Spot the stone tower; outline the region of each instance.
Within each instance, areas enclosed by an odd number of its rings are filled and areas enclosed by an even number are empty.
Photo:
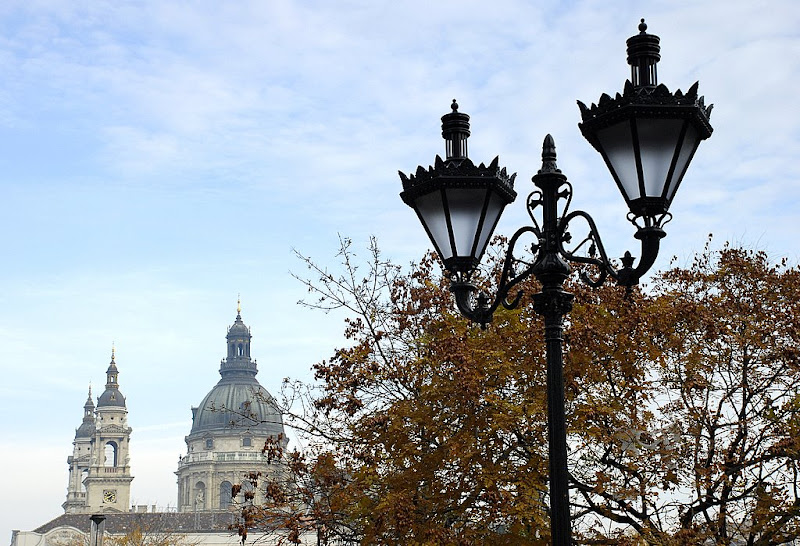
[[[104,391],[98,399],[96,407],[92,404],[91,393],[85,405],[83,422],[76,432],[72,457],[68,458],[70,469],[67,500],[63,505],[67,513],[127,512],[130,507],[130,485],[133,478],[130,472],[129,443],[132,429],[127,425],[127,410],[124,397],[119,389],[118,374],[113,347],[111,361],[106,373],[107,379]]]
[[[68,457],[69,473],[67,499],[62,505],[66,513],[81,513],[85,511],[86,501],[86,492],[83,481],[88,474],[88,470],[91,465],[92,455],[92,442],[95,431],[95,408],[92,398],[92,391],[90,386],[87,400],[84,406],[84,414],[82,423],[76,430],[73,446],[73,455]]]
[[[268,438],[280,438],[285,447],[286,442],[281,414],[273,397],[257,382],[257,362],[251,359],[250,346],[252,337],[249,328],[242,322],[240,304],[234,323],[227,331],[227,357],[221,360],[220,372],[221,378],[197,407],[192,408],[193,422],[190,434],[186,436],[187,454],[180,458],[176,473],[178,485],[178,512],[225,510],[231,505],[231,485],[241,483],[247,472],[259,471],[263,474],[279,472],[277,464],[268,465],[261,451]]]

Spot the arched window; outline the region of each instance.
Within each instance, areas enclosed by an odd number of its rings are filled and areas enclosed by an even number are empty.
[[[231,505],[232,497],[232,484],[227,481],[223,481],[220,485],[220,509],[227,509]]]
[[[239,343],[238,348],[238,354],[239,356],[243,356],[244,355],[243,346],[241,343]]]
[[[109,467],[117,467],[117,446],[115,442],[110,441],[105,444],[104,451],[104,466]]]

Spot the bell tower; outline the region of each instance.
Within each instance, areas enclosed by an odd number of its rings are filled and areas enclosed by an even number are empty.
[[[92,458],[92,444],[95,431],[95,408],[92,398],[92,393],[90,384],[87,401],[84,406],[84,414],[82,423],[76,430],[73,446],[73,454],[67,460],[69,467],[69,476],[67,498],[62,505],[66,513],[81,513],[85,511],[86,501],[86,491],[82,481],[88,475],[88,471]]]
[[[107,380],[104,391],[98,399],[95,414],[95,428],[92,438],[91,458],[87,474],[83,482],[86,488],[86,511],[92,513],[118,511],[127,512],[130,506],[130,485],[133,478],[130,471],[129,442],[132,430],[127,423],[127,410],[124,397],[119,389],[118,377],[119,373],[115,361],[115,351],[112,346],[111,362],[106,372]]]

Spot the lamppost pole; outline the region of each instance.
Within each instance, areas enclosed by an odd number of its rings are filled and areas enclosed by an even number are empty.
[[[631,76],[622,93],[613,98],[606,94],[589,107],[579,102],[583,122],[578,125],[585,138],[601,154],[629,208],[628,219],[636,229],[634,236],[641,244],[639,262],[627,251],[618,266],[608,258],[592,216],[581,210],[569,211],[573,193],[572,185],[557,166],[555,144],[550,134],[544,139],[541,168],[532,179],[536,189],[528,196],[526,205],[533,225],[521,227],[509,240],[507,252],[494,297],[480,292],[474,280],[480,261],[505,206],[516,199],[515,174],[509,175],[496,158],[488,165],[476,165],[467,157],[467,140],[470,135],[469,116],[459,111],[454,99],[451,112],[442,117],[442,135],[446,142],[446,159],[436,158],[435,164],[427,169],[420,166],[412,175],[400,174],[404,189],[400,198],[414,209],[449,274],[457,308],[464,316],[486,328],[498,307],[517,308],[525,294],[515,288],[532,275],[540,282],[541,292],[532,295],[534,310],[543,317],[546,349],[550,510],[552,545],[570,546],[571,536],[563,364],[563,339],[564,317],[571,309],[573,296],[562,289],[571,272],[570,262],[593,267],[593,276],[582,270],[580,278],[590,286],[599,287],[609,276],[625,287],[635,286],[655,262],[666,223],[672,219],[668,209],[700,142],[711,136],[710,109],[698,95],[696,82],[685,94],[679,90],[672,93],[657,81],[656,65],[660,58],[660,37],[646,33],[647,26],[642,19],[638,34],[627,40]],[[572,239],[570,223],[583,225],[588,233],[581,239]],[[526,235],[536,239],[533,245],[517,252],[517,243]]]
[[[546,349],[547,393],[550,510],[552,545],[569,546],[571,542],[569,495],[563,365],[563,339],[564,317],[571,310],[573,295],[563,290],[563,285],[570,273],[571,268],[559,253],[560,244],[558,204],[558,192],[567,179],[556,166],[556,155],[553,139],[548,135],[544,143],[542,168],[533,178],[534,184],[541,190],[542,218],[542,235],[538,252],[532,268],[532,273],[541,284],[541,292],[533,295],[534,310],[543,317]]]

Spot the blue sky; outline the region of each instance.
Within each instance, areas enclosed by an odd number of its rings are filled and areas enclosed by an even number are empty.
[[[700,148],[672,207],[674,213],[657,267],[667,267],[673,255],[683,264],[713,232],[717,245],[728,239],[798,263],[799,163],[800,6],[790,0],[774,0],[766,6],[750,1],[522,1],[320,1],[154,2],[10,0],[0,5],[0,246],[6,259],[0,275],[0,365],[5,379],[0,388],[0,466],[15,500],[0,513],[0,536],[10,537],[10,529],[32,529],[60,513],[66,486],[66,461],[90,380],[100,394],[113,341],[132,428],[133,500],[139,504],[175,505],[175,465],[191,422],[191,409],[217,381],[226,328],[235,318],[237,294],[241,294],[244,320],[252,328],[262,384],[276,393],[284,376],[308,378],[310,365],[328,356],[341,341],[341,316],[318,314],[295,305],[305,292],[289,271],[304,272],[292,249],[332,265],[340,233],[364,248],[370,235],[376,235],[385,255],[405,264],[419,257],[429,245],[411,210],[400,201],[398,169],[408,173],[443,152],[439,122],[454,97],[472,118],[471,158],[488,162],[496,155],[517,177],[517,192],[526,195],[547,132],[555,136],[560,166],[576,188],[574,205],[594,215],[611,255],[636,250],[622,200],[599,157],[579,134],[576,101],[595,102],[602,93],[620,92],[629,73],[624,48],[642,16],[663,42],[658,78],[672,90],[700,81],[700,92],[715,106],[711,120],[716,132]],[[522,198],[508,208],[497,231],[508,234],[526,221]]]

